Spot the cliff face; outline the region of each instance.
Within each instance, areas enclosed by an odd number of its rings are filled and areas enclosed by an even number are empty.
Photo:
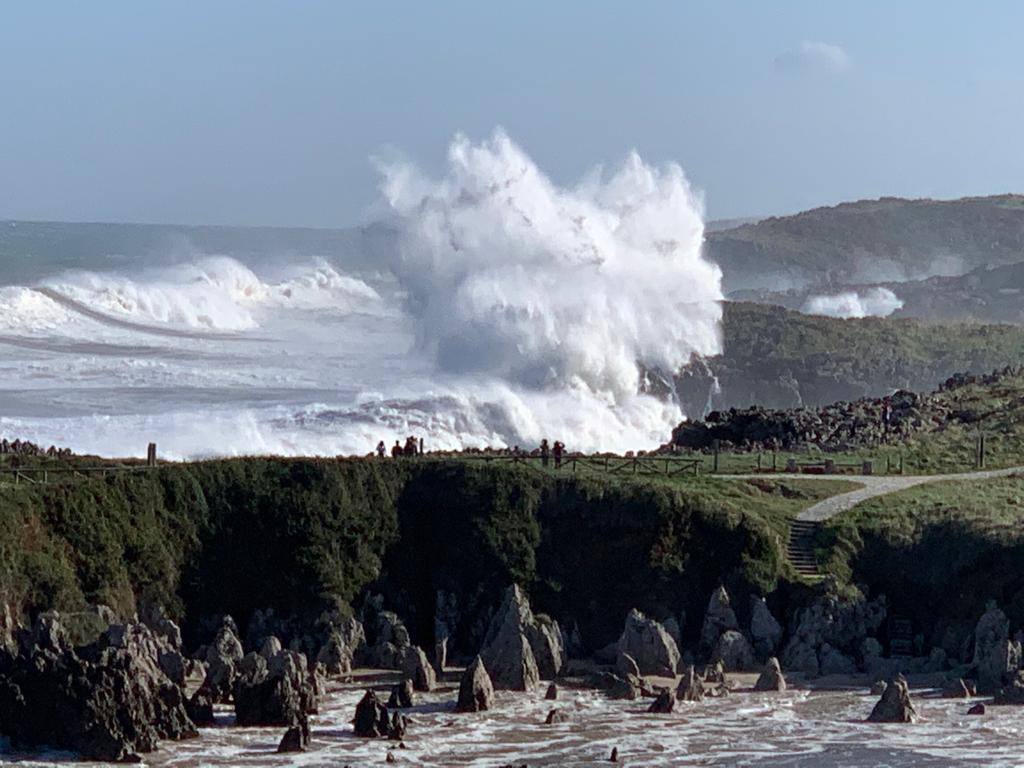
[[[167,466],[151,472],[59,484],[0,488],[0,600],[26,616],[51,608],[74,611],[89,603],[104,603],[127,615],[141,599],[163,604],[184,621],[185,634],[196,633],[203,618],[230,612],[243,626],[258,608],[312,622],[325,608],[357,604],[367,592],[384,594],[387,606],[404,617],[417,642],[431,648],[439,594],[455,609],[455,639],[470,652],[502,590],[514,581],[529,589],[535,608],[579,629],[584,643],[598,646],[616,638],[626,613],[634,606],[658,616],[677,616],[685,609],[698,617],[709,592],[722,581],[739,593],[773,591],[783,573],[781,515],[770,515],[771,491],[747,485],[738,496],[722,481],[701,481],[686,487],[651,481],[609,483],[592,479],[543,475],[531,469],[447,461],[242,459]]]
[[[817,407],[840,401],[887,395],[897,389],[929,391],[958,371],[983,372],[1024,361],[1024,328],[996,325],[933,324],[916,320],[884,318],[844,319],[811,316],[774,306],[728,302],[723,307],[723,354],[691,364],[677,375],[676,387],[686,414],[697,419],[708,410],[757,405],[769,408]]]

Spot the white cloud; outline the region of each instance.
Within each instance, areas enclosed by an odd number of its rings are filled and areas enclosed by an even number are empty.
[[[849,54],[839,45],[816,41],[804,41],[795,49],[789,50],[777,55],[774,62],[777,69],[791,72],[810,71],[840,73],[849,69],[852,63]]]

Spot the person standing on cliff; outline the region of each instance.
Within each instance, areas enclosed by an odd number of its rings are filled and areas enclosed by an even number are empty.
[[[542,464],[543,467],[548,467],[550,451],[548,440],[546,438],[541,440],[540,447],[540,452]]]
[[[391,454],[393,458],[398,458],[403,456],[403,450],[399,440],[396,439],[395,443],[391,450]]]
[[[552,451],[554,459],[554,465],[557,470],[561,466],[565,445],[559,441],[555,441],[553,445],[553,449]]]

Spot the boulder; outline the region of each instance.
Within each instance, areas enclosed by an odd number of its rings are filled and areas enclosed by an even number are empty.
[[[985,704],[981,703],[977,703],[969,708],[966,715],[982,715],[986,714],[986,708]]]
[[[898,675],[889,682],[868,718],[869,722],[911,723],[918,721],[918,715],[910,699],[909,689],[905,679]]]
[[[492,620],[480,655],[496,689],[530,691],[540,683],[540,675],[527,630],[535,621],[525,596],[516,584],[506,591],[502,605]]]
[[[139,620],[147,626],[156,636],[164,639],[170,649],[181,651],[182,647],[182,636],[179,626],[167,616],[162,606],[151,604],[142,604],[139,610]],[[111,619],[108,623],[114,623]]]
[[[780,665],[776,657],[771,657],[766,664],[764,669],[758,678],[754,686],[754,691],[785,691],[787,687]]]
[[[436,674],[433,667],[428,660],[423,650],[416,646],[406,646],[402,652],[402,670],[407,679],[411,680],[415,690],[422,692],[431,692],[436,686]]]
[[[740,628],[728,594],[723,585],[719,586],[712,594],[709,601],[701,631],[700,647],[706,652],[710,652],[715,646],[721,634],[726,631],[734,631]]]
[[[404,715],[397,711],[390,712],[390,715],[387,736],[389,740],[400,741],[406,736],[408,720]]]
[[[234,704],[237,724],[243,726],[289,726],[299,724],[306,714],[316,712],[317,702],[304,655],[294,651],[280,651],[264,663],[265,667],[258,664],[236,679],[233,690]]]
[[[304,752],[308,750],[310,743],[310,731],[308,722],[308,718],[303,718],[301,722],[287,729],[280,742],[277,749],[278,753]]]
[[[400,683],[393,686],[387,705],[388,709],[405,708],[409,708],[414,706],[414,688],[411,680],[407,678]]]
[[[394,612],[381,610],[375,612],[372,622],[372,631],[367,639],[368,644],[363,653],[363,660],[367,666],[386,669],[401,669],[404,649],[411,645],[408,631],[404,624]]]
[[[536,615],[530,623],[526,624],[524,630],[535,659],[541,679],[549,680],[555,678],[565,665],[567,658],[563,634],[557,622],[549,617],[542,615]]]
[[[610,699],[619,700],[635,700],[641,697],[644,686],[642,679],[631,676],[624,676],[613,672],[603,671],[592,674],[588,679],[588,685],[592,688],[603,691]]]
[[[681,701],[698,702],[703,700],[704,696],[704,687],[702,682],[696,673],[693,665],[687,665],[684,669],[676,691],[676,699]]]
[[[872,685],[870,690],[871,695],[880,696],[883,694],[887,687],[886,681],[882,680],[876,680]]]
[[[569,718],[562,710],[555,709],[551,709],[548,713],[545,719],[545,724],[548,725],[560,724],[568,722]]]
[[[387,707],[378,698],[374,691],[368,689],[357,705],[354,717],[352,721],[355,736],[365,738],[378,738],[387,736],[391,729],[391,725]]]
[[[316,660],[323,668],[327,675],[335,676],[346,675],[351,672],[352,652],[346,644],[343,635],[337,630],[332,630],[328,636],[327,640],[318,652]]]
[[[657,696],[648,708],[646,712],[651,713],[668,714],[674,711],[676,699],[668,689],[661,689]]]
[[[726,630],[719,637],[712,654],[712,662],[721,663],[725,671],[744,671],[752,669],[756,666],[753,649],[747,639],[739,632],[735,630]]]
[[[993,703],[1000,705],[1020,705],[1024,704],[1024,672],[1019,670],[1009,682],[996,693]]]
[[[783,634],[782,627],[769,610],[765,599],[760,597],[751,597],[751,612],[750,633],[754,650],[761,660],[775,655]]]
[[[681,657],[675,642],[660,623],[646,617],[634,608],[627,616],[623,632],[618,641],[617,647],[619,654],[627,654],[635,660],[641,674],[668,677],[674,677]]]
[[[558,689],[555,683],[551,682],[548,687],[545,694],[545,700],[557,700],[558,696]]]
[[[494,691],[491,679],[480,656],[477,656],[465,671],[461,679],[456,711],[461,712],[474,712],[490,710],[494,705]]]
[[[23,639],[23,653],[0,658],[0,735],[7,736],[15,748],[47,747],[75,752],[87,759],[115,762],[138,759],[138,754],[155,750],[158,740],[196,737],[196,729],[186,710],[183,690],[165,675],[158,662],[159,649],[170,647],[168,641],[142,624],[117,625],[90,645],[76,649],[63,645],[64,633],[57,614],[41,617]]]
[[[1021,645],[1011,640],[1009,633],[1009,622],[1006,616],[994,603],[990,602],[985,612],[976,624],[973,663],[977,674],[978,690],[983,693],[992,693],[999,690],[1007,679],[1021,666]]]

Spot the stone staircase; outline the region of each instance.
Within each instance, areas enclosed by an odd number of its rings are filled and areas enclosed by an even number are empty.
[[[797,573],[808,579],[822,578],[814,552],[814,541],[821,524],[814,521],[792,520],[790,528],[787,549],[787,556]]]

